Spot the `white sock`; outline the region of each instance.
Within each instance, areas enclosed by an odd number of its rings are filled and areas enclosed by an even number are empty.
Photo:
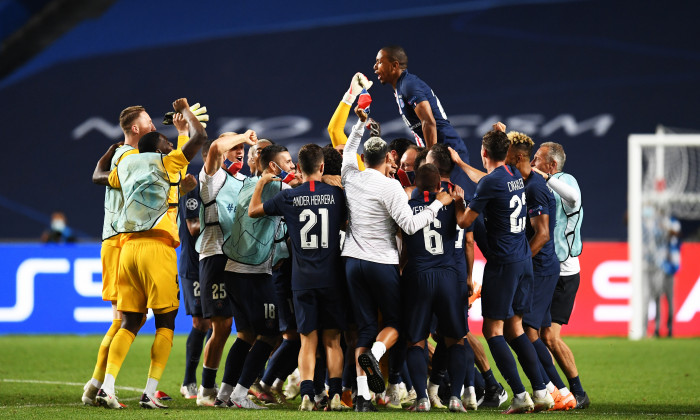
[[[342,389],[343,392],[350,390],[352,389],[349,387],[347,387],[343,386]]]
[[[463,385],[460,391],[460,395],[461,397],[464,393],[465,388]]]
[[[240,401],[246,398],[248,393],[248,388],[246,388],[239,384],[237,384],[232,393],[231,399],[234,401]]]
[[[267,392],[270,390],[270,386],[265,383],[261,380],[259,382],[259,386],[262,391]]]
[[[562,397],[566,397],[570,392],[567,387],[564,387],[559,390]]]
[[[317,403],[321,402],[323,399],[325,395],[323,392],[315,395],[314,400]]]
[[[428,396],[437,395],[439,387],[439,386],[440,385],[432,383],[429,379],[428,383],[427,392]]]
[[[105,377],[104,381],[101,387],[106,393],[113,395],[115,394],[115,377],[110,374],[106,374]]]
[[[149,377],[147,380],[147,383],[144,392],[147,395],[151,397],[155,394],[157,389],[158,383],[159,381]]]
[[[541,390],[535,390],[533,393],[534,397],[539,399],[544,398],[545,398],[547,394],[547,390],[545,389]]]
[[[383,342],[379,341],[376,341],[372,346],[371,351],[377,361],[379,361],[384,354],[385,354],[387,349]]]
[[[233,386],[229,384],[222,382],[218,393],[217,398],[222,401],[228,401],[233,390]]]
[[[272,386],[273,389],[281,390],[283,386],[284,382],[282,379],[278,378],[276,378]]]
[[[519,400],[523,400],[526,394],[527,394],[526,390],[525,392],[519,393],[515,395]]]
[[[94,387],[99,389],[102,385],[102,383],[96,379],[95,378],[91,378],[89,383]]]
[[[357,384],[357,394],[358,396],[362,396],[365,400],[370,400],[370,396],[368,384],[366,376],[357,376],[356,380]]]
[[[546,389],[548,393],[553,393],[556,388],[552,382],[551,381],[546,384]]]
[[[476,396],[475,391],[475,387],[473,386],[469,386],[467,389],[469,393],[469,395],[474,397]]]

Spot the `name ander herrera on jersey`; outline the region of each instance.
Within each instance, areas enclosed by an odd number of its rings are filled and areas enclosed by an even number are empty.
[[[308,206],[327,205],[331,205],[335,204],[335,199],[333,195],[329,194],[323,194],[321,195],[306,195],[293,197],[293,206],[299,207],[300,206]]]

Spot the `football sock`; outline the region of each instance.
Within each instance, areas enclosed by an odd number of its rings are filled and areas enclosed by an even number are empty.
[[[584,390],[582,387],[579,376],[574,377],[576,378],[570,378],[569,380],[570,390],[576,395],[580,395],[584,394]]]
[[[225,362],[225,367],[222,382],[233,385],[238,383],[247,356],[251,348],[251,345],[242,339],[236,339],[230,349]]]
[[[513,391],[513,394],[520,394],[525,392],[525,389],[520,379],[515,360],[505,339],[501,334],[488,339],[487,343],[498,368],[504,378]]]
[[[570,392],[568,388],[566,387],[562,387],[564,388],[559,389],[560,393],[563,397],[566,397]]]
[[[174,330],[167,328],[157,328],[151,350],[151,361],[148,374],[148,377],[159,381],[161,378],[169,357],[173,343]]]
[[[230,384],[222,381],[221,386],[217,395],[217,398],[222,401],[228,401],[233,390],[233,385]]]
[[[215,388],[215,384],[217,372],[217,368],[210,368],[206,366],[203,366],[202,371],[202,379],[201,386],[208,389]]]
[[[467,364],[470,362],[467,360],[466,370],[464,382],[464,385],[468,387],[475,387],[476,369],[473,363],[473,359],[471,364]]]
[[[410,346],[407,351],[406,359],[410,377],[413,382],[416,393],[418,399],[423,398],[427,398],[427,391],[425,385],[427,381],[427,361],[424,354],[424,350],[417,346]]]
[[[462,389],[466,372],[466,366],[473,365],[473,352],[470,359],[464,345],[458,344],[454,344],[448,348],[449,360],[448,366],[449,366],[448,370],[451,381],[451,396],[459,398],[461,394]]]
[[[548,349],[542,340],[538,338],[533,344],[539,359],[550,381],[559,389],[565,388],[565,385],[558,372],[555,366],[551,355]],[[547,382],[545,378],[542,379]]]
[[[128,330],[123,328],[120,328],[113,338],[107,360],[105,380],[107,375],[111,375],[114,381],[117,377],[121,367],[129,350],[131,345],[135,339],[135,335]]]
[[[192,383],[196,383],[196,371],[199,364],[205,338],[207,333],[193,327],[188,336],[186,343],[186,358],[185,373],[183,381],[183,386]]]
[[[533,391],[541,390],[545,390],[545,384],[542,378],[539,361],[535,350],[527,335],[523,333],[518,337],[510,341],[510,345],[518,356],[518,359],[523,370],[530,381]]]
[[[371,351],[377,361],[379,361],[384,354],[385,354],[387,349],[383,342],[380,341],[376,341],[372,346]]]
[[[482,372],[481,371],[481,375],[485,384],[485,385],[489,387],[498,385],[498,383],[493,374],[492,369],[489,369],[489,370]]]
[[[300,340],[284,340],[288,342],[288,346],[287,351],[285,357],[286,362],[284,364],[282,369],[278,375],[278,379],[286,380],[287,376],[291,375],[298,366],[298,357],[300,350],[301,344]]]
[[[415,386],[414,385],[411,378],[409,373],[407,361],[405,359],[401,370],[401,377],[406,386],[407,391],[411,389]]]
[[[321,394],[325,390],[326,368],[326,362],[325,357],[317,357],[316,360],[313,380],[314,390],[316,395]]]
[[[239,376],[238,384],[246,388],[246,392],[254,382],[262,368],[264,367],[273,348],[271,345],[262,340],[256,340],[244,361],[243,368]]]
[[[357,384],[357,394],[358,396],[362,396],[365,400],[370,400],[370,396],[368,384],[366,376],[357,376],[356,380]]]
[[[395,345],[388,351],[389,370],[388,380],[389,384],[395,385],[401,382],[401,371],[405,363],[405,354],[406,350],[405,346],[400,346]]]
[[[342,396],[342,379],[338,377],[339,378],[330,378],[328,379],[329,387],[329,398],[331,398],[335,395],[338,394]]]
[[[156,392],[159,381],[153,378],[148,377],[147,382],[144,392],[145,394],[151,397],[154,396],[155,392]]]
[[[486,385],[484,378],[481,372],[479,372],[477,368],[473,365],[473,384],[476,388],[485,389]],[[469,386],[468,382],[467,384],[468,379],[469,373],[468,371],[467,378],[465,378],[465,386]]]
[[[106,393],[114,395],[115,393],[115,377],[108,373],[106,374],[105,375],[104,382],[101,387]]]
[[[314,402],[314,384],[312,380],[302,380],[300,386],[300,395],[303,400],[304,395],[308,395],[309,399]]]
[[[275,352],[270,357],[264,374],[261,379],[261,383],[272,384],[276,378],[281,378],[280,373],[282,370],[283,365],[287,364],[286,353],[289,346],[289,340],[284,339]]]
[[[355,384],[356,372],[356,367],[355,362],[354,351],[350,352],[346,352],[345,356],[342,378],[344,388],[352,389],[354,382]]]
[[[104,380],[105,373],[110,345],[115,335],[120,328],[122,320],[118,319],[114,319],[110,327],[102,340],[98,350],[97,361],[92,376],[95,379],[101,384]]]
[[[241,401],[247,397],[248,392],[249,388],[246,387],[241,385],[242,384],[237,384],[234,389],[231,395],[230,399],[234,401]]]

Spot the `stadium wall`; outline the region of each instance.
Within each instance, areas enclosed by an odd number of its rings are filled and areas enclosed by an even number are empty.
[[[101,300],[100,244],[83,244],[59,246],[30,244],[0,244],[0,255],[4,256],[0,268],[0,287],[6,292],[0,295],[0,334],[52,333],[71,334],[104,333],[111,320],[111,306]],[[593,336],[627,336],[631,310],[629,304],[631,289],[629,282],[630,267],[626,242],[585,242],[581,259],[581,283],[570,324],[563,329],[565,335]],[[675,313],[674,336],[700,336],[700,259],[700,243],[685,243],[682,247],[682,264],[675,281]],[[480,300],[477,300],[470,311],[470,329],[477,334],[481,332]],[[185,315],[184,304],[180,309],[176,322],[176,332],[185,334],[191,330],[191,320]],[[481,255],[476,256],[474,277],[480,282],[485,262]],[[153,322],[146,322],[143,332],[154,332]],[[665,305],[662,306],[663,321],[666,312]]]
[[[689,2],[623,2],[588,1],[493,2],[501,6],[476,10],[453,8],[419,16],[372,8],[372,15],[336,20],[314,15],[292,28],[283,26],[283,14],[276,15],[280,25],[249,28],[249,32],[198,32],[196,28],[211,24],[205,18],[191,20],[196,37],[188,38],[189,28],[172,25],[180,37],[159,37],[156,45],[148,43],[152,31],[160,32],[162,25],[145,25],[148,19],[138,19],[132,31],[117,12],[128,13],[130,1],[107,12],[110,23],[88,22],[50,48],[56,59],[52,64],[0,85],[0,114],[4,115],[2,179],[9,180],[0,189],[0,220],[0,238],[39,238],[54,210],[64,211],[72,228],[83,238],[99,239],[102,223],[104,190],[89,182],[97,160],[111,143],[122,138],[117,119],[121,109],[138,103],[147,107],[158,129],[171,136],[176,132],[158,123],[174,99],[183,96],[206,105],[212,118],[207,129],[212,138],[221,132],[253,128],[266,137],[288,146],[293,154],[306,142],[329,143],[326,127],[354,72],[362,71],[375,81],[371,70],[378,49],[385,44],[402,43],[409,55],[409,71],[422,77],[438,95],[448,117],[467,143],[473,165],[479,166],[480,137],[499,119],[511,129],[529,133],[537,143],[554,140],[563,144],[568,156],[565,170],[576,176],[582,189],[586,217],[582,232],[584,239],[626,241],[626,146],[629,133],[653,133],[658,123],[699,130],[700,88],[700,47],[694,32],[697,13],[680,12]],[[374,84],[372,116],[382,124],[383,136],[389,139],[407,135],[390,87]],[[239,15],[222,13],[215,22],[234,27]],[[69,52],[88,43],[93,50],[77,58]],[[119,48],[120,27],[129,41],[128,48]],[[491,2],[461,2],[477,6]]]

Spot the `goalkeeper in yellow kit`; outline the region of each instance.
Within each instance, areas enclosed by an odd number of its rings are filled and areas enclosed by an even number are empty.
[[[117,309],[122,313],[123,321],[110,346],[104,381],[95,399],[107,408],[122,408],[115,397],[114,383],[131,344],[142,325],[143,319],[149,307],[155,314],[156,334],[152,349],[152,361],[145,390],[139,404],[145,408],[166,408],[155,396],[156,388],[168,359],[172,343],[175,318],[179,304],[179,293],[175,249],[179,244],[177,225],[177,211],[168,211],[172,180],[179,180],[180,172],[198,152],[208,137],[203,126],[189,108],[185,98],[173,102],[174,111],[181,113],[189,125],[191,139],[180,149],[173,150],[172,144],[160,133],[152,132],[142,136],[138,143],[139,153],[124,157],[118,167],[109,172],[104,167],[101,176],[107,174],[111,188],[120,188],[124,199],[124,206],[112,225],[115,230],[121,234],[121,252],[119,258],[118,294]]]

